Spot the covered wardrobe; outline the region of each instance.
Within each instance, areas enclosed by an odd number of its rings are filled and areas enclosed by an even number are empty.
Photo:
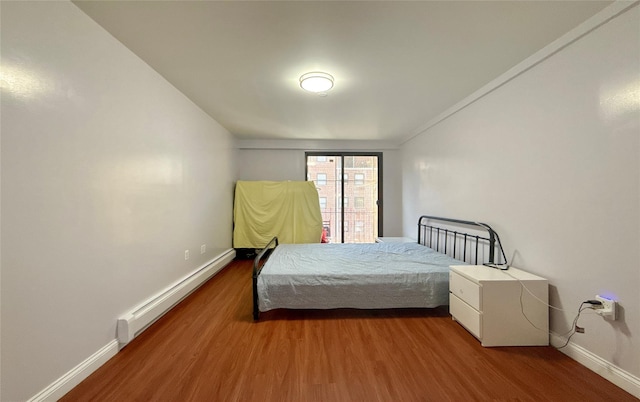
[[[235,190],[233,246],[241,255],[250,256],[253,250],[263,248],[274,236],[278,237],[280,243],[319,243],[321,239],[323,226],[318,193],[314,183],[310,181],[237,181]]]

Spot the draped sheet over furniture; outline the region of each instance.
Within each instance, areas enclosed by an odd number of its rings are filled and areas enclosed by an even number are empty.
[[[320,210],[318,192],[313,182],[307,181],[238,181],[235,188],[233,245],[235,249],[243,248],[252,249],[264,247],[274,236],[278,236],[281,243],[319,243],[322,235],[322,218]]]
[[[429,308],[448,304],[449,282],[449,266],[470,262],[475,265],[485,263],[492,264],[507,263],[497,233],[486,224],[445,218],[422,216],[418,222],[418,243],[332,244],[279,244],[278,238],[274,237],[254,260],[253,285],[254,319],[258,320],[260,312],[279,308],[304,309],[356,308],[363,309],[396,308]],[[463,232],[451,226],[461,226],[468,231]]]

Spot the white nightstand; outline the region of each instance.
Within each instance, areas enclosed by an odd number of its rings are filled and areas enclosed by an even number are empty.
[[[416,240],[406,237],[376,237],[375,242],[378,243],[416,243]]]
[[[480,340],[483,346],[540,346],[549,344],[548,328],[549,324],[548,305],[548,280],[515,268],[510,268],[506,271],[484,266],[450,266],[450,312],[453,318]],[[523,285],[540,300],[533,297],[522,285]]]

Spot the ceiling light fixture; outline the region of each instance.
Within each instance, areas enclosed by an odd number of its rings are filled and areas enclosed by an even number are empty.
[[[329,74],[321,72],[311,72],[305,74],[300,77],[300,86],[305,90],[310,92],[319,93],[319,94],[324,93],[332,88],[334,84],[334,78]]]

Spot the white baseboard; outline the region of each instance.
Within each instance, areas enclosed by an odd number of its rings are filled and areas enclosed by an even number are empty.
[[[235,250],[229,249],[197,269],[189,275],[156,296],[153,300],[156,304],[151,307],[147,304],[136,309],[142,309],[147,313],[152,310],[157,315],[151,322],[155,321],[178,301],[185,297],[211,277],[217,273],[235,258]],[[110,359],[117,354],[122,345],[115,338],[106,345],[58,379],[34,396],[27,402],[57,401]],[[175,300],[169,300],[172,296]],[[139,332],[144,328],[138,328]],[[151,323],[146,323],[145,327]]]
[[[118,341],[114,339],[95,353],[30,399],[27,402],[56,401],[62,397],[81,382],[105,363],[111,358],[117,354],[119,349]]]
[[[633,395],[640,398],[640,378],[637,377],[587,350],[580,346],[570,342],[566,347],[559,349],[560,351],[609,381]],[[563,338],[553,335],[551,337],[552,345],[563,345],[565,341]]]
[[[234,259],[236,254],[234,249],[228,249],[170,286],[154,295],[119,318],[117,322],[117,334],[118,340],[123,347],[137,336],[187,296],[227,265]]]

